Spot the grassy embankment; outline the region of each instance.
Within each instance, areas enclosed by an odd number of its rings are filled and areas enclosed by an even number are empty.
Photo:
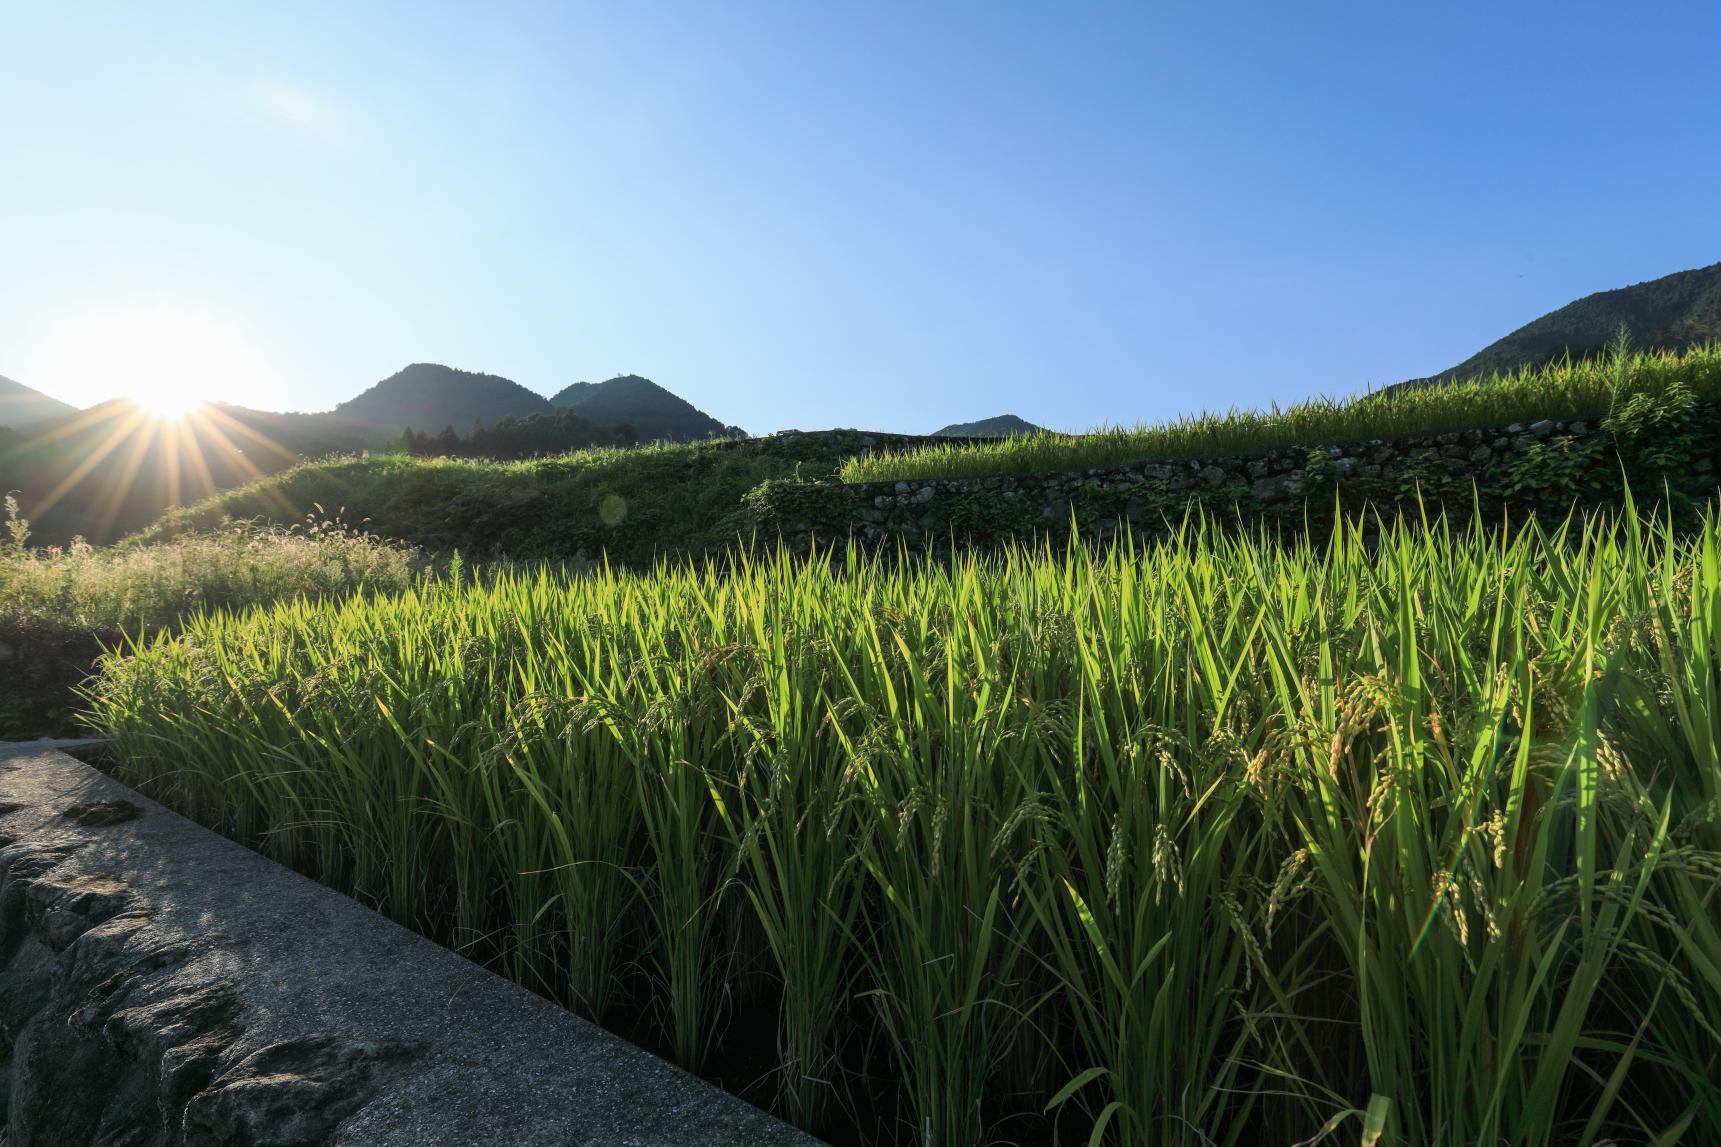
[[[1159,425],[1103,428],[1084,434],[1043,433],[980,444],[935,444],[847,461],[840,478],[849,483],[985,476],[1110,466],[1140,461],[1232,455],[1262,449],[1297,447],[1569,417],[1605,416],[1640,395],[1650,400],[1676,386],[1701,399],[1721,397],[1721,346],[1711,345],[1683,352],[1615,353],[1609,357],[1559,362],[1515,374],[1343,399],[1317,398],[1280,409],[1190,415]]]
[[[995,1130],[1033,1139],[1054,1119],[1078,1142],[1285,1144],[1337,1128],[1345,1140],[1445,1145],[1717,1142],[1721,1129],[1721,522],[1687,535],[1598,522],[1500,537],[1391,524],[1373,550],[1351,529],[1326,544],[1273,544],[1198,529],[1143,551],[1021,550],[915,566],[849,556],[847,570],[773,553],[727,573],[699,567],[431,580],[405,593],[202,616],[130,659],[107,662],[92,701],[123,750],[123,779],[697,1067],[726,1064],[731,1086],[756,1080],[748,1033],[775,1026],[775,1101],[793,1119],[862,1141],[973,1145]]]
[[[222,493],[168,517],[141,536],[146,540],[213,528],[231,520],[297,521],[315,504],[347,507],[367,517],[369,530],[433,550],[461,549],[469,557],[584,559],[647,567],[662,557],[723,550],[749,531],[741,498],[763,481],[793,477],[828,478],[861,447],[859,433],[835,433],[638,447],[585,449],[554,457],[512,462],[377,455],[304,464],[248,486]]]
[[[347,506],[366,516],[375,532],[438,552],[457,548],[476,558],[607,560],[641,569],[663,557],[716,553],[752,531],[758,519],[744,502],[750,491],[824,491],[826,480],[865,481],[1023,473],[1294,446],[1579,415],[1622,415],[1633,431],[1656,437],[1654,412],[1665,405],[1672,419],[1695,403],[1721,396],[1721,346],[1684,353],[1618,354],[1608,359],[1561,363],[1517,375],[1351,400],[1314,400],[1282,410],[1193,416],[1168,424],[1079,435],[1042,434],[989,443],[936,445],[860,457],[859,435],[837,433],[625,449],[587,449],[557,457],[511,462],[377,455],[308,463],[177,512],[141,535],[146,541],[235,521],[296,522],[316,504]],[[1618,479],[1619,469],[1594,435],[1593,450],[1549,458],[1547,466],[1518,465],[1510,505],[1560,513],[1589,490],[1564,489],[1575,480]],[[1438,491],[1468,505],[1472,491],[1465,475],[1438,475],[1403,483],[1433,498]],[[1643,489],[1660,494],[1660,477],[1636,474]],[[1376,489],[1369,498],[1395,501]]]

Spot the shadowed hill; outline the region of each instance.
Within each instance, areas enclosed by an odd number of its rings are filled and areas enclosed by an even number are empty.
[[[434,363],[414,363],[336,407],[334,414],[349,421],[398,430],[404,428],[434,432],[449,426],[462,435],[470,430],[477,419],[491,424],[506,419],[553,413],[553,406],[542,396],[504,377],[460,370]]]
[[[34,390],[4,376],[0,376],[0,427],[27,427],[77,412],[77,408]]]
[[[555,406],[573,410],[594,423],[611,426],[629,425],[639,441],[692,441],[706,438],[740,436],[744,433],[739,427],[727,426],[650,380],[636,375],[624,375],[599,383],[576,382],[555,395],[550,400]]]
[[[1646,282],[1586,296],[1529,323],[1440,374],[1403,385],[1505,374],[1527,367],[1539,367],[1568,354],[1575,359],[1593,357],[1605,351],[1624,326],[1635,349],[1674,350],[1721,340],[1721,262],[1706,267],[1680,272]]]
[[[972,422],[951,424],[934,432],[934,437],[1004,437],[1039,433],[1042,428],[1013,414],[1004,414]]]
[[[234,518],[293,524],[320,504],[329,509],[345,506],[349,521],[365,520],[378,535],[483,559],[607,559],[638,569],[663,556],[715,553],[752,530],[744,499],[768,480],[794,478],[810,481],[832,478],[846,459],[877,444],[877,438],[857,430],[782,434],[764,438],[581,450],[554,457],[512,462],[378,455],[311,462],[216,496],[167,517],[139,536],[153,542],[182,532],[211,530]]]
[[[63,544],[77,534],[97,543],[110,541],[155,519],[167,507],[194,501],[296,464],[306,457],[365,449],[367,429],[327,414],[275,414],[215,403],[178,420],[160,419],[128,401],[114,401],[15,431],[0,432],[0,493],[16,490],[25,517],[32,519],[37,544]]]
[[[18,431],[0,425],[0,493],[17,489],[24,514],[33,520],[38,544],[62,544],[79,534],[97,543],[111,541],[156,519],[162,512],[317,457],[403,447],[402,427],[414,430],[414,453],[520,458],[597,445],[622,446],[638,440],[696,440],[736,433],[650,381],[632,377],[570,389],[579,402],[558,405],[505,378],[417,362],[325,413],[271,413],[214,402],[179,421],[158,418],[125,401],[41,419]]]

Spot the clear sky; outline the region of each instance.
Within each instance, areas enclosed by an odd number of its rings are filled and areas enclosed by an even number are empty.
[[[603,3],[0,3],[0,373],[80,404],[178,379],[263,409],[325,409],[413,360],[502,374],[547,394],[571,382],[637,371],[752,432],[837,425],[912,431],[1007,411],[1064,429],[1356,390],[1446,368],[1527,320],[1583,294],[1721,260],[1721,6],[1715,0],[1395,3]]]

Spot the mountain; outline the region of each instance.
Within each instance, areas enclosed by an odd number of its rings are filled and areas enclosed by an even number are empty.
[[[623,375],[599,383],[575,382],[549,399],[557,407],[571,409],[591,421],[602,425],[631,427],[637,440],[643,442],[660,440],[683,441],[745,434],[738,427],[726,426],[650,380],[636,375]]]
[[[523,418],[509,418],[474,429],[462,437],[446,429],[434,435],[414,430],[410,440],[397,439],[392,445],[414,455],[510,460],[552,456],[593,447],[624,447],[636,444],[634,436],[626,426],[598,425],[572,409],[557,409],[553,413],[529,415]]]
[[[23,515],[32,521],[37,544],[62,544],[79,534],[96,543],[109,542],[156,519],[167,507],[188,503],[319,456],[360,452],[375,432],[328,414],[276,414],[216,403],[176,421],[163,421],[127,401],[115,401],[33,425],[25,431],[0,430],[0,493],[17,490]]]
[[[4,393],[21,393],[64,410],[19,430],[0,425],[0,493],[17,489],[24,516],[33,520],[38,544],[62,544],[78,534],[98,543],[111,541],[156,519],[165,510],[322,456],[402,447],[402,428],[414,430],[413,452],[524,458],[592,445],[619,446],[658,439],[691,440],[738,433],[648,380],[632,376],[569,387],[555,404],[509,379],[416,362],[327,413],[271,413],[215,402],[174,423],[148,414],[133,403],[118,400],[81,412],[8,382]]]
[[[535,392],[500,376],[463,371],[438,364],[416,362],[336,407],[333,414],[344,420],[380,428],[406,428],[434,432],[450,426],[459,434],[469,433],[476,419],[492,424],[505,418],[554,413],[550,402]]]
[[[951,424],[933,432],[936,437],[1006,437],[1039,433],[1044,429],[1012,414],[1003,414],[973,422]]]
[[[1523,367],[1541,365],[1568,353],[1575,359],[1603,353],[1615,339],[1622,324],[1629,330],[1632,346],[1639,349],[1677,349],[1721,339],[1721,262],[1706,267],[1680,272],[1646,282],[1589,295],[1534,320],[1448,370],[1420,382],[1434,382],[1511,372]]]
[[[10,379],[0,376],[0,427],[22,427],[34,425],[51,419],[76,412],[77,408],[43,394]]]

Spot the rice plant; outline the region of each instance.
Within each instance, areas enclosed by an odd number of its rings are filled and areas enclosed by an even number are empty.
[[[720,564],[667,564],[649,572],[453,571],[393,594],[212,612],[105,661],[88,695],[92,719],[118,737],[121,777],[592,1017],[726,1078],[800,1123],[845,1142],[947,1145],[1021,1141],[1183,1145],[1330,1142],[1589,1144],[1721,1141],[1721,523],[1712,512],[1690,533],[1625,514],[1463,532],[1420,519],[1341,523],[1329,538],[1265,539],[1195,521],[1153,544],[1048,545],[916,562],[866,552],[757,552]],[[775,1029],[770,1062],[752,1066],[758,1026]]]

